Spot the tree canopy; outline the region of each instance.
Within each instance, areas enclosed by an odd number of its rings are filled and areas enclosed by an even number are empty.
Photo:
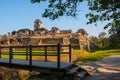
[[[45,11],[42,15],[43,17],[48,18],[53,20],[58,18],[59,17],[64,15],[69,16],[76,16],[77,14],[76,15],[78,3],[84,1],[82,0],[31,0],[32,3],[39,3],[43,1],[45,1],[49,3],[48,6],[47,10],[46,8]]]
[[[89,10],[90,10],[92,11],[85,16],[89,18],[89,20],[88,24],[89,24],[99,21],[109,21],[104,28],[106,29],[107,28],[110,26],[112,27],[116,27],[120,26],[120,1],[118,0],[89,0],[88,2]]]
[[[98,21],[108,21],[108,22],[104,27],[105,29],[109,27],[116,27],[120,26],[120,1],[118,0],[31,0],[32,3],[40,3],[41,1],[45,1],[49,3],[48,6],[48,7],[42,15],[43,17],[52,19],[53,20],[59,18],[59,17],[64,15],[69,16],[76,16],[79,9],[77,8],[80,4],[79,3],[86,1],[88,4],[89,9],[91,12],[87,14],[86,15],[86,16],[88,19],[87,25],[88,24],[96,23]]]

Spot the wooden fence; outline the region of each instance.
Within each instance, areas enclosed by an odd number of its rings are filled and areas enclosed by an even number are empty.
[[[30,65],[32,69],[32,57],[34,56],[33,52],[33,48],[44,48],[44,49],[43,52],[44,50],[44,55],[43,54],[41,55],[40,54],[35,56],[39,56],[44,56],[45,59],[44,61],[48,61],[47,56],[56,56],[57,58],[57,68],[60,68],[61,57],[60,56],[61,52],[61,48],[64,47],[68,47],[68,52],[64,54],[69,54],[69,62],[71,62],[71,45],[62,45],[58,44],[56,45],[47,45],[33,46],[32,45],[26,46],[0,46],[0,58],[2,58],[2,55],[9,55],[9,64],[13,63],[12,62],[13,56],[16,55],[25,55],[26,56],[26,60],[29,60],[29,67]],[[48,47],[56,47],[56,53],[58,54],[54,55],[54,54],[49,55],[48,52]],[[15,50],[13,49],[18,48],[25,49],[25,54],[20,54],[21,52],[18,52],[19,54],[15,54],[13,53],[18,53],[13,51]],[[8,51],[8,53],[4,54],[4,52],[5,52]]]

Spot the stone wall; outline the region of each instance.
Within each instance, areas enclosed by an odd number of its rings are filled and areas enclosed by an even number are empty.
[[[60,44],[67,45],[72,44],[72,46],[73,44],[72,49],[83,49],[88,50],[89,44],[88,46],[89,42],[89,40],[85,37],[87,36],[82,36],[78,34],[72,35],[70,37],[68,36],[60,36],[60,33],[59,36],[55,35],[49,36],[50,37],[46,36],[42,37],[43,36],[39,37],[41,36],[35,37],[31,36],[27,37],[22,36],[21,38],[20,36],[18,41],[16,36],[16,39],[12,39],[11,37],[10,41],[5,42],[5,39],[4,41],[3,39],[4,43],[3,45],[7,45],[7,42],[10,42],[10,45],[21,45],[19,46],[24,45],[50,45],[55,44],[53,45]],[[62,48],[62,50],[69,50],[67,49],[69,48],[66,47]],[[57,50],[55,48],[53,49],[49,48],[49,49],[53,50]]]
[[[42,40],[42,44],[63,44],[63,38],[43,38]]]
[[[80,49],[79,40],[80,39],[72,38],[71,37],[70,42],[72,45],[73,43],[72,49]]]

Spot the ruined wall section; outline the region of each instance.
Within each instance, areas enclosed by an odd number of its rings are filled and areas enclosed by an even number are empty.
[[[63,38],[43,38],[42,40],[42,44],[63,44]]]
[[[80,49],[79,40],[75,38],[71,38],[70,41],[73,46],[72,45],[72,49]]]
[[[43,38],[42,40],[42,44],[45,45],[50,45],[63,44],[63,38]],[[49,47],[46,49],[51,50],[57,50],[57,47]]]
[[[89,46],[90,48],[89,43],[90,45],[89,41],[88,36],[87,34],[82,35],[84,34],[79,33],[79,36],[78,37],[80,49],[85,50],[89,50],[90,49]]]
[[[70,39],[67,37],[56,37],[52,38],[53,37],[49,38],[30,38],[30,40],[28,44],[31,45],[54,45],[58,44],[65,45],[69,45],[70,43]],[[46,49],[51,50],[57,50],[57,48],[55,47],[49,47]],[[62,51],[67,50],[68,50],[68,47],[62,47],[61,49]],[[40,49],[43,50],[43,48]]]

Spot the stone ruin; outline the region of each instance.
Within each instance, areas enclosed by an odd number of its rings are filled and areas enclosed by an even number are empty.
[[[42,21],[38,19],[36,19],[34,23],[34,30],[26,29],[20,29],[17,31],[11,31],[13,32],[6,34],[8,35],[0,35],[0,45],[3,46],[19,46],[34,45],[44,45],[59,44],[68,45],[70,44],[75,45],[77,46],[72,46],[72,49],[79,49],[90,50],[92,46],[93,47],[94,46],[91,42],[86,31],[84,29],[80,29],[76,32],[74,32],[71,30],[60,30],[60,29],[56,27],[52,27],[51,30],[48,30],[42,26]]]

